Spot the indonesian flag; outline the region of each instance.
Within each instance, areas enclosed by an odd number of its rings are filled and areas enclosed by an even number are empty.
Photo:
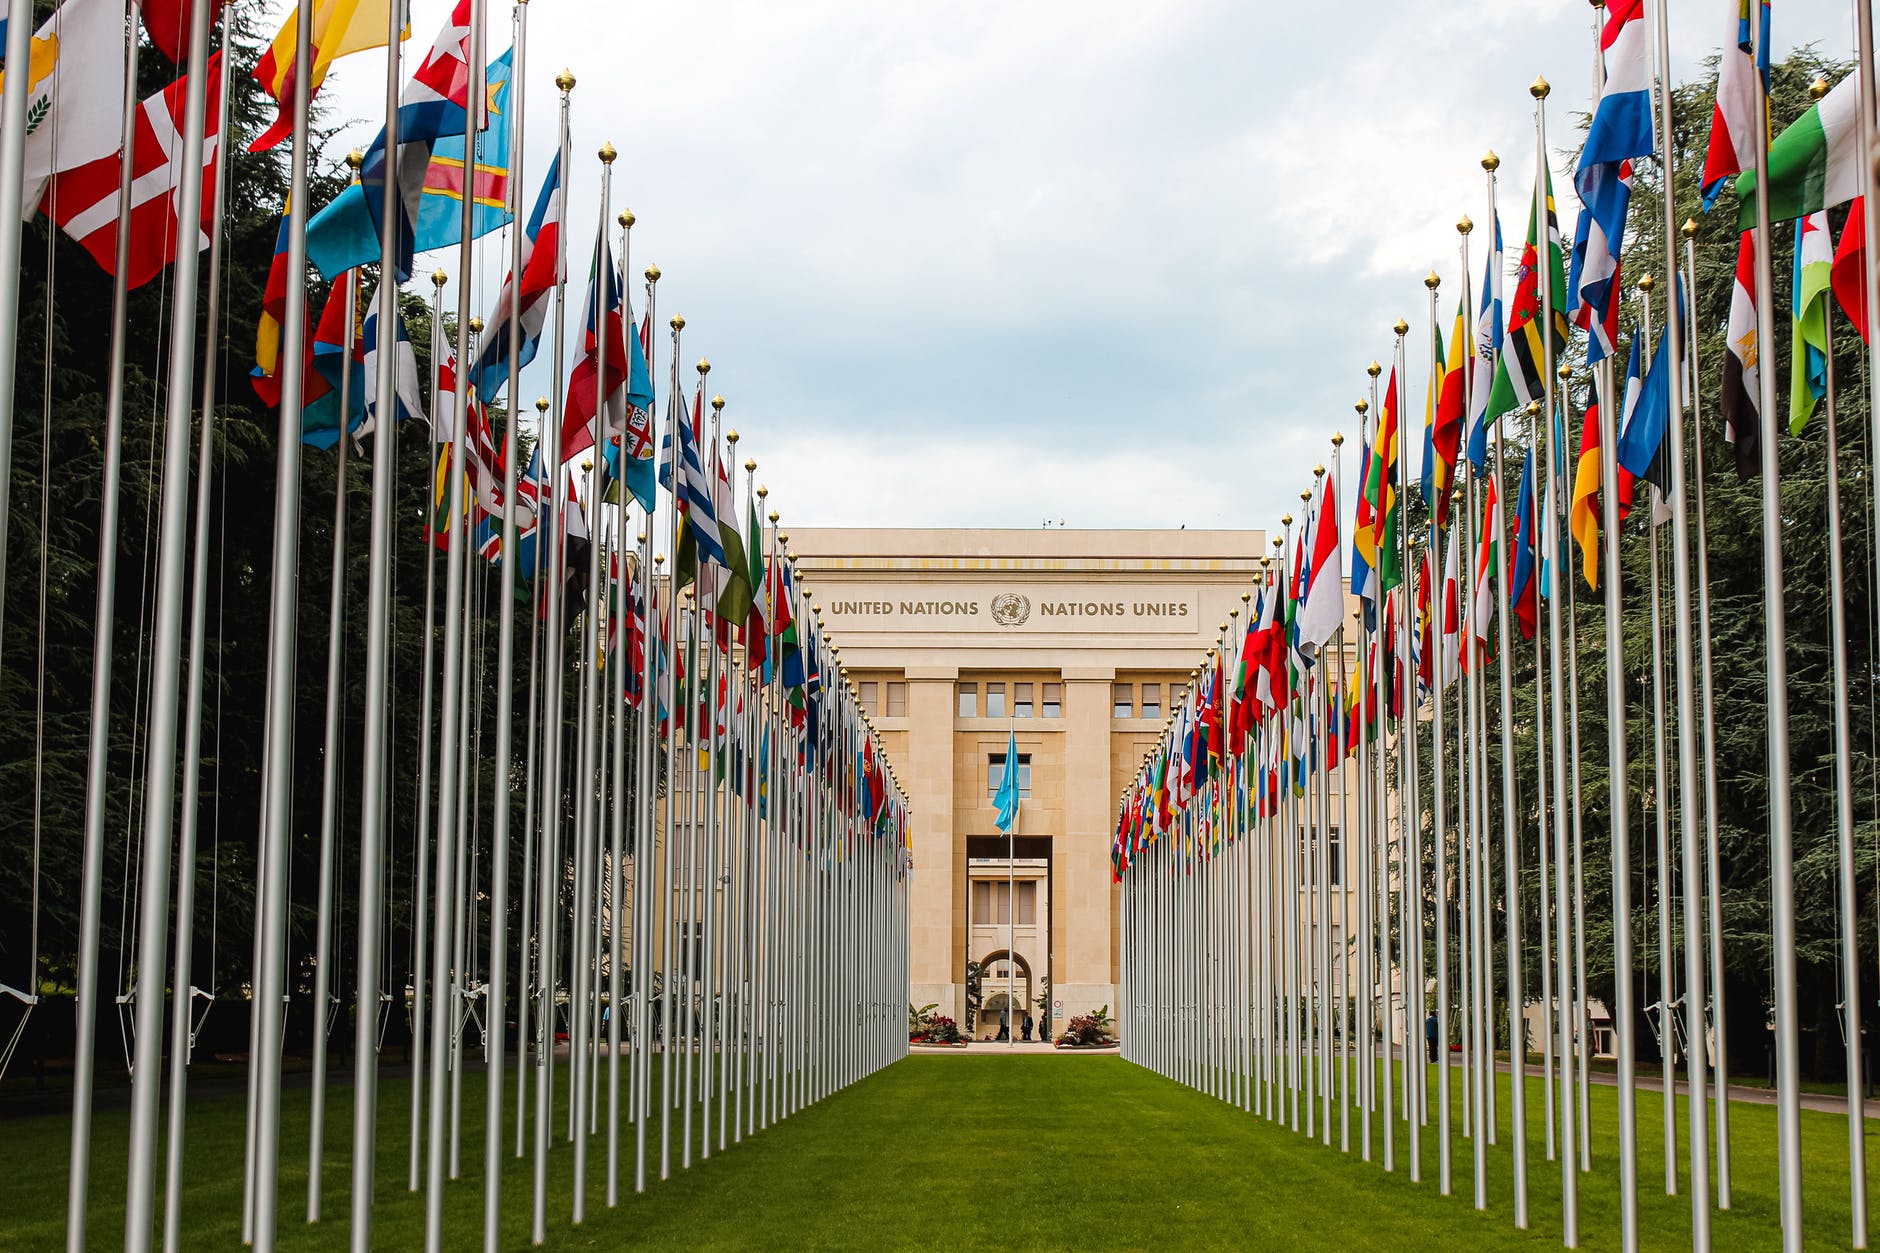
[[[177,204],[184,177],[177,165],[184,145],[183,127],[187,79],[180,79],[143,102],[136,115],[133,149],[127,283],[133,289],[150,280],[175,258],[182,227],[177,218]],[[46,213],[94,257],[107,273],[115,273],[119,211],[120,155],[113,153],[54,176],[45,196]],[[206,130],[203,147],[201,222],[191,228],[198,250],[208,247],[213,210],[220,102],[220,51],[206,63]]]
[[[1726,334],[1727,353],[1724,362],[1721,403],[1726,439],[1733,446],[1738,477],[1745,480],[1757,472],[1760,463],[1759,358],[1757,331],[1754,231],[1742,232]]]
[[[1768,8],[1761,0],[1711,0],[1728,10],[1726,35],[1719,66],[1719,75],[1706,161],[1702,177],[1704,207],[1708,210],[1731,178],[1754,165],[1755,126],[1761,124],[1756,111],[1756,49],[1759,37],[1751,21],[1759,12],[1764,23],[1759,36],[1766,41]]]
[[[1331,477],[1323,479],[1321,492],[1311,528],[1309,562],[1306,572],[1304,592],[1295,619],[1300,651],[1308,660],[1315,659],[1319,651],[1339,630],[1344,618],[1344,587],[1341,547],[1339,541],[1337,505]]]

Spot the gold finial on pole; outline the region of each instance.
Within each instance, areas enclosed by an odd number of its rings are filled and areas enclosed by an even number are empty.
[[[1341,432],[1335,432],[1331,441],[1335,449],[1341,447],[1345,438]]]
[[[480,335],[484,328],[483,320],[478,316],[472,316],[469,323],[470,332],[474,335]]]
[[[644,272],[644,277],[649,284],[657,284],[661,277],[661,269],[655,264],[649,264]]]
[[[564,67],[554,78],[555,84],[564,95],[570,93],[576,85],[576,78],[569,69]]]
[[[1436,272],[1432,269],[1425,278],[1424,285],[1432,292],[1436,291],[1440,284],[1440,278]]]
[[[1484,170],[1492,173],[1497,170],[1501,162],[1496,153],[1491,148],[1479,162]]]
[[[540,396],[535,403],[538,413],[546,414],[551,406],[549,398],[545,396]]]
[[[1394,325],[1393,328],[1394,333],[1400,338],[1407,334],[1409,327],[1407,321],[1400,317]]]
[[[1648,294],[1655,288],[1655,278],[1649,272],[1641,275],[1637,281],[1637,286],[1639,290]]]
[[[711,365],[708,359],[701,357],[695,367],[698,374],[702,377],[708,375],[711,369]]]
[[[1374,379],[1378,377],[1382,371],[1381,365],[1375,360],[1369,363],[1366,369],[1367,374]]]
[[[1688,218],[1681,229],[1681,233],[1688,239],[1694,239],[1698,232],[1698,222],[1693,218]]]
[[[440,289],[448,282],[448,274],[441,268],[437,268],[432,275],[432,282],[436,288]]]
[[[1466,236],[1472,232],[1474,224],[1471,218],[1466,213],[1457,221],[1457,229],[1459,233]]]
[[[1810,83],[1809,92],[1812,99],[1819,101],[1827,95],[1830,89],[1825,78],[1819,75]]]
[[[757,464],[753,458],[747,458],[744,463],[744,467],[747,473],[754,473]]]
[[[610,142],[604,142],[597,153],[603,165],[611,165],[617,157],[617,151]]]
[[[633,212],[629,209],[622,209],[617,216],[617,222],[622,227],[630,230],[635,224],[637,219]]]
[[[686,324],[685,319],[682,314],[674,314],[670,320],[669,324],[673,330],[678,331],[683,329]]]
[[[346,162],[353,172],[356,179],[364,161],[364,155],[359,149],[355,148],[347,153]]]
[[[1550,94],[1551,86],[1543,76],[1537,76],[1529,89],[1531,95],[1537,100],[1543,100]]]
[[[1355,410],[1360,416],[1368,414],[1369,404],[1367,399],[1361,398],[1353,404]]]

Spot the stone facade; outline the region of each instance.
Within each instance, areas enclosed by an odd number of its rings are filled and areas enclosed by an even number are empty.
[[[1259,531],[786,529],[799,574],[882,737],[912,810],[911,1002],[937,1003],[965,1026],[967,963],[985,963],[985,1011],[972,1034],[997,1033],[1000,1002],[1011,997],[1013,1030],[1043,997],[1054,1030],[1074,1015],[1117,1002],[1119,893],[1109,876],[1116,801],[1161,728],[1170,703],[1250,587],[1268,539]],[[1015,734],[1025,792],[1013,841],[996,831],[992,799],[1009,736]]]

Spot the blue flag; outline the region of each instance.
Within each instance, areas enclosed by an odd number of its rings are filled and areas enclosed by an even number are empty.
[[[1019,760],[1016,752],[1015,729],[1008,730],[1008,745],[1002,778],[994,800],[996,811],[995,824],[1002,833],[1010,834],[1016,829],[1019,807]]]

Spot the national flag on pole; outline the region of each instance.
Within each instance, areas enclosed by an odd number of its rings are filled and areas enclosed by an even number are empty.
[[[1489,422],[1544,398],[1547,344],[1543,341],[1541,272],[1543,246],[1553,307],[1552,350],[1556,355],[1565,349],[1569,330],[1565,310],[1565,275],[1550,173],[1543,179],[1539,204],[1535,204],[1517,275],[1516,289],[1510,310],[1504,353],[1500,356],[1485,415]]]
[[[1851,204],[1849,214],[1836,249],[1831,271],[1831,285],[1837,302],[1865,343],[1869,338],[1867,310],[1865,223],[1864,218],[1864,199],[1857,197]]]
[[[1301,654],[1311,662],[1339,630],[1345,618],[1345,590],[1338,525],[1338,509],[1331,477],[1327,475],[1322,481],[1320,493],[1312,517],[1307,576],[1303,599],[1296,613],[1295,624]]]
[[[187,61],[189,39],[193,12],[198,4],[207,3],[210,10],[209,21],[212,28],[223,8],[223,0],[139,0],[142,24],[152,44],[172,63],[181,66]],[[0,44],[4,44],[6,3],[0,0]]]
[[[1457,681],[1461,646],[1460,531],[1453,528],[1449,534],[1443,576],[1441,610],[1440,683],[1445,690]]]
[[[1538,597],[1536,593],[1536,547],[1535,524],[1537,511],[1535,497],[1536,484],[1533,452],[1531,448],[1525,457],[1519,489],[1510,576],[1510,607],[1524,638],[1534,639],[1538,622]]]
[[[1416,600],[1417,624],[1415,658],[1420,690],[1426,692],[1433,690],[1435,683],[1434,669],[1436,652],[1434,635],[1435,621],[1432,600],[1433,577],[1430,552],[1426,546],[1419,555]]]
[[[1601,398],[1597,391],[1585,412],[1570,509],[1570,531],[1581,548],[1583,573],[1589,588],[1597,589],[1600,560],[1600,505],[1599,494],[1601,483]]]
[[[1356,505],[1351,553],[1352,574],[1350,581],[1350,591],[1360,598],[1366,630],[1375,629],[1378,597],[1377,580],[1373,563],[1375,559],[1375,519],[1365,490],[1370,470],[1371,455],[1370,448],[1371,423],[1367,420],[1365,438],[1358,462],[1361,477]]]
[[[1628,474],[1653,484],[1662,499],[1669,500],[1671,488],[1668,430],[1670,422],[1669,383],[1671,369],[1676,368],[1668,359],[1670,335],[1662,336],[1645,375],[1640,380],[1629,370],[1624,426],[1619,435],[1617,449],[1617,462]],[[1621,482],[1621,489],[1629,499],[1629,485]],[[1675,303],[1670,310],[1671,316],[1676,316]],[[1682,294],[1681,281],[1677,293]]]
[[[707,559],[723,569],[725,562],[715,511],[712,488],[699,457],[696,431],[702,399],[702,388],[695,399],[693,418],[687,421],[681,394],[676,389],[671,401],[659,475],[660,484],[675,496],[675,506],[681,511],[681,522],[699,558]],[[676,575],[684,558],[676,558]]]
[[[402,311],[397,310],[390,351],[394,354],[394,414],[399,423],[426,416],[421,382],[414,351]],[[369,380],[378,378],[380,354],[384,349],[377,299],[364,320],[363,335],[364,377]],[[365,416],[354,437],[361,440],[375,431],[379,415],[377,411],[377,391],[375,386],[366,388]],[[449,396],[454,390],[454,379],[444,395]],[[448,439],[448,429],[440,433],[440,439]]]
[[[122,0],[65,0],[30,39],[27,70],[26,133],[23,139],[24,173],[19,211],[22,219],[30,219],[40,206],[49,181],[54,175],[76,170],[104,157],[113,165],[112,194],[115,199],[117,152],[121,151],[125,70],[125,12]]]
[[[292,206],[285,204],[278,225],[275,246],[262,298],[262,312],[256,333],[255,365],[251,373],[251,383],[266,408],[273,409],[280,404],[280,386],[278,375],[286,300],[288,255],[292,229]]]
[[[491,124],[477,135],[477,150],[467,178],[463,135],[466,105],[438,98],[432,86],[412,79],[400,101],[398,151],[387,155],[383,128],[367,150],[359,181],[343,191],[308,223],[308,260],[326,276],[380,258],[380,209],[388,189],[397,198],[395,266],[399,282],[410,278],[415,254],[458,244],[466,183],[473,199],[472,238],[506,225],[510,127],[507,122],[511,51],[506,51],[487,67],[484,98]],[[454,26],[447,26],[432,54],[433,59],[451,54],[440,45],[460,36]]]
[[[1387,593],[1402,582],[1401,557],[1397,550],[1398,518],[1397,491],[1399,421],[1396,371],[1392,368],[1363,489],[1371,520],[1370,535],[1363,540],[1361,554],[1367,566],[1376,574],[1379,591]]]
[[[600,442],[609,464],[645,509],[654,508],[651,426],[648,418],[654,397],[639,336],[626,334],[631,311],[626,308],[622,283],[603,224],[598,231],[585,304],[583,351],[570,376],[562,427],[563,455],[568,458]],[[602,340],[605,344],[605,377],[600,377]],[[624,443],[626,456],[619,455]]]
[[[1504,253],[1498,214],[1492,223],[1490,251],[1485,258],[1476,324],[1469,413],[1468,456],[1478,476],[1487,472],[1487,427],[1489,404],[1503,343],[1504,311],[1503,305]]]
[[[1833,250],[1826,212],[1815,212],[1797,220],[1792,295],[1792,357],[1789,425],[1792,434],[1799,434],[1805,427],[1821,397],[1825,395],[1828,365],[1827,350],[1828,297],[1833,263]]]
[[[767,673],[769,668],[769,629],[767,625],[769,590],[766,585],[762,526],[758,512],[756,499],[754,495],[747,498],[747,520],[744,548],[746,559],[746,578],[754,593],[750,609],[740,627],[740,640],[745,650],[747,668]]]
[[[1575,175],[1576,188],[1584,207],[1576,230],[1571,276],[1565,291],[1573,322],[1589,332],[1588,363],[1592,364],[1611,354],[1616,326],[1617,281],[1632,180],[1631,159],[1654,152],[1649,36],[1642,0],[1617,0],[1609,6],[1600,41],[1604,81]]]
[[[1760,354],[1758,342],[1756,299],[1755,231],[1745,231],[1741,234],[1726,333],[1727,354],[1724,361],[1720,406],[1725,428],[1725,439],[1733,446],[1738,479],[1746,479],[1757,473],[1760,462]]]
[[[178,200],[186,180],[178,167],[184,144],[186,77],[144,100],[134,119],[127,281],[129,288],[139,287],[175,259],[184,228],[177,218]],[[49,217],[90,253],[106,273],[112,273],[116,264],[120,156],[115,152],[54,176],[45,191],[44,207]],[[216,51],[205,64],[205,132],[202,152],[200,221],[187,227],[191,244],[200,250],[208,247],[213,214],[219,130],[222,52]]]
[[[1718,80],[1702,184],[1704,209],[1708,211],[1729,181],[1743,170],[1753,168],[1756,127],[1761,124],[1756,107],[1757,48],[1761,46],[1766,56],[1769,12],[1766,0],[1712,0],[1728,9],[1728,27],[1719,64]]]
[[[344,274],[331,287],[314,336],[305,379],[301,417],[302,443],[328,449],[337,443],[341,430],[357,430],[368,401],[362,341],[356,307],[357,290]],[[347,391],[347,412],[341,413],[341,391]]]
[[[521,282],[513,273],[507,276],[491,318],[485,318],[485,330],[470,372],[471,384],[485,403],[491,402],[507,383],[510,348],[514,342],[519,370],[534,359],[563,268],[560,229],[564,197],[561,177],[560,152],[553,157],[525,229],[521,252]],[[512,304],[520,304],[519,321],[511,318]]]
[[[1496,605],[1494,586],[1500,576],[1497,540],[1502,524],[1502,513],[1498,497],[1496,476],[1488,476],[1472,585],[1475,594],[1468,616],[1471,661],[1487,659],[1492,653],[1492,623]]]
[[[1848,202],[1857,195],[1861,152],[1857,132],[1861,87],[1858,71],[1849,74],[1824,97],[1816,102],[1774,140],[1768,151],[1769,186],[1767,196],[1771,223],[1801,217]],[[1756,223],[1755,172],[1753,168],[1740,173],[1735,186],[1740,201],[1738,230],[1751,230]]]
[[[308,98],[316,95],[333,61],[359,51],[387,46],[388,27],[391,15],[391,0],[314,0],[311,24],[312,61]],[[296,10],[290,7],[283,25],[252,71],[252,77],[280,107],[276,121],[250,144],[250,152],[266,151],[292,136],[298,19]],[[408,28],[400,34],[401,41],[409,36]]]
[[[728,649],[730,628],[743,626],[750,616],[755,590],[750,580],[749,558],[738,523],[732,490],[722,449],[714,449],[717,465],[714,500],[714,512],[724,559],[721,563],[725,573],[718,579],[717,597],[713,603],[713,613],[718,622],[719,641]]]
[[[1440,377],[1435,415],[1425,462],[1426,502],[1433,487],[1435,493],[1433,507],[1439,526],[1447,526],[1459,455],[1466,404],[1464,382],[1473,366],[1468,332],[1466,307],[1459,301],[1453,329],[1440,364]]]

